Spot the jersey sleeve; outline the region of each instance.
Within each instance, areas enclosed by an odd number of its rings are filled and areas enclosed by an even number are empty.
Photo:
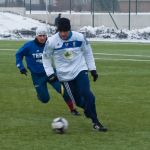
[[[20,48],[16,53],[16,65],[19,69],[20,70],[24,69],[25,68],[23,62],[24,55],[25,57],[27,55],[28,47],[26,43],[25,45]]]
[[[55,73],[54,72],[52,61],[53,47],[53,45],[51,41],[49,40],[47,40],[46,45],[45,45],[42,57],[43,64],[45,71],[48,77],[49,76],[51,75]]]
[[[88,67],[89,71],[94,70],[96,70],[96,67],[94,58],[91,46],[90,45],[86,39],[85,36],[82,44],[82,48],[86,63]]]

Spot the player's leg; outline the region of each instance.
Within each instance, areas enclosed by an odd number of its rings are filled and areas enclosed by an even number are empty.
[[[77,79],[79,78],[77,78],[72,81],[66,82],[64,82],[64,84],[70,97],[74,97],[71,99],[74,99],[76,103],[76,105],[84,109],[84,114],[85,112],[86,117],[91,118],[91,119],[93,123],[93,128],[99,131],[107,131],[107,129],[102,126],[102,125],[97,118],[97,115],[95,105],[95,98],[91,92],[88,87],[89,82],[87,79],[86,81],[82,78],[84,81],[85,82],[79,82],[81,81]],[[82,84],[83,86],[79,85]],[[86,90],[86,94],[85,92]],[[82,90],[83,89],[85,90]]]
[[[83,108],[84,108],[85,104],[85,101],[83,97],[82,98],[79,92],[76,87],[76,83],[73,79],[73,81],[65,82],[63,82],[63,84],[68,94],[78,107]]]
[[[93,128],[100,131],[107,131],[107,129],[103,127],[98,118],[97,119],[97,115],[95,103],[95,97],[91,91],[90,89],[90,85],[88,76],[88,72],[87,71],[84,71],[80,72],[78,76],[77,76],[75,80],[76,80],[76,87],[82,96],[85,100],[85,104],[84,111],[86,116],[90,118],[91,118],[91,119],[93,123]]]
[[[53,82],[49,82],[54,89],[63,96],[63,98],[67,105],[70,110],[71,114],[75,115],[76,116],[80,115],[78,111],[76,110],[73,100],[71,99],[63,85],[64,84],[62,84],[57,80]]]
[[[77,76],[75,80],[76,84],[76,87],[79,92],[79,96],[80,94],[85,100],[84,111],[86,112],[84,112],[86,116],[92,118],[93,123],[94,122],[97,122],[98,121],[97,116],[95,105],[95,98],[91,91],[90,92],[90,87],[88,78],[88,74],[87,71],[83,71],[81,72],[80,72],[78,76]]]
[[[36,90],[38,99],[43,103],[47,103],[49,101],[50,97],[48,92],[47,83],[47,78],[43,75],[31,74],[32,78],[33,84]]]
[[[104,132],[108,130],[104,127],[102,125],[99,121],[97,117],[96,109],[95,104],[95,98],[91,91],[90,90],[89,82],[88,77],[86,80],[82,77],[83,78],[79,77],[84,75],[81,74],[85,73],[78,74],[80,75],[75,79],[72,81],[62,83],[66,86],[67,91],[71,98],[75,100],[77,106],[78,106],[84,109],[84,114],[85,112],[86,117],[91,118],[91,119],[93,123],[93,128],[99,131],[103,131]],[[81,79],[78,79],[79,78]],[[81,80],[83,81],[80,81]]]

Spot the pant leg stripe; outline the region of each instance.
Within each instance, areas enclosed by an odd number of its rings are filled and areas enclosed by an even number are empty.
[[[68,93],[68,94],[70,97],[74,102],[75,104],[75,100],[72,93],[69,85],[68,82],[64,82],[64,84]]]

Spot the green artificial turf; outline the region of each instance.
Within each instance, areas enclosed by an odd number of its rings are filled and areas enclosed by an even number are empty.
[[[31,78],[29,72],[27,77],[21,75],[15,65],[15,50],[19,48],[25,41],[0,41],[0,150],[149,150],[150,148],[150,44],[141,44],[133,43],[135,44],[123,43],[108,43],[96,42],[92,43],[93,52],[96,59],[97,70],[100,75],[99,80],[95,83],[93,82],[91,76],[91,88],[96,97],[96,102],[98,115],[101,119],[104,125],[108,127],[109,131],[106,133],[100,133],[93,131],[90,120],[85,118],[81,109],[77,109],[81,112],[82,116],[76,117],[71,115],[66,105],[63,101],[60,95],[59,95],[48,85],[51,97],[51,101],[47,104],[42,104],[38,99],[37,101],[36,93],[32,84]],[[54,118],[60,116],[65,117],[69,122],[69,128],[66,134],[60,135],[51,131],[51,122]]]

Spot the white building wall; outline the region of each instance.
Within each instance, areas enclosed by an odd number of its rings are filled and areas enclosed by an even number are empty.
[[[62,17],[66,17],[70,19],[71,19],[72,28],[76,30],[84,26],[92,26],[92,15],[90,14],[62,14]],[[135,29],[142,28],[150,26],[150,14],[131,14],[131,29]],[[112,20],[111,19],[109,15],[110,14],[104,13],[106,14],[95,14],[94,20],[94,26],[99,26],[103,25],[109,27],[115,27]],[[129,18],[128,14],[118,14],[120,13],[112,15],[116,23],[120,29],[127,28],[128,28],[129,23]],[[27,14],[26,16],[36,19],[45,21],[46,19],[46,15],[44,14]],[[54,21],[57,16],[57,14],[49,14],[47,18],[48,18],[48,23],[53,24],[54,24]]]

